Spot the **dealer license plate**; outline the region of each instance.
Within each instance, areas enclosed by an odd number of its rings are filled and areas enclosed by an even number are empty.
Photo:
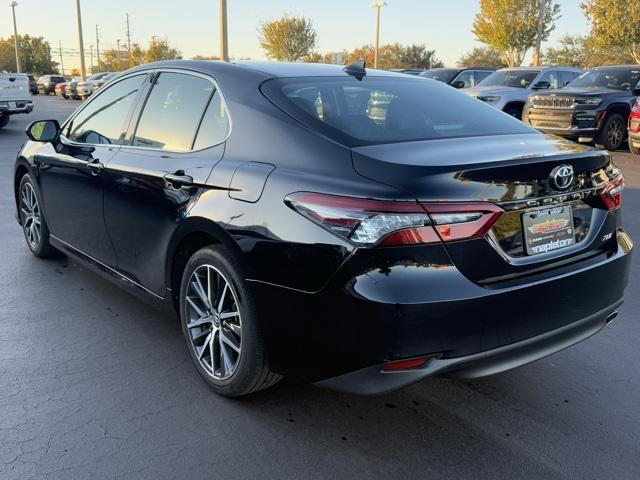
[[[522,217],[522,221],[526,251],[527,255],[536,255],[568,247],[575,243],[572,211],[570,205],[559,205],[525,212]]]

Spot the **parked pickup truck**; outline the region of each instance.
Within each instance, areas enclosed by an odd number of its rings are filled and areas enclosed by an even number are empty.
[[[30,96],[29,78],[26,74],[0,73],[0,129],[8,124],[11,115],[23,113],[30,113],[33,109],[33,102]]]
[[[627,139],[627,121],[633,106],[640,93],[640,65],[598,67],[587,71],[564,88],[556,91],[536,92],[530,96],[524,110],[522,120],[542,132],[552,134],[586,143],[593,143],[608,150],[618,150]]]

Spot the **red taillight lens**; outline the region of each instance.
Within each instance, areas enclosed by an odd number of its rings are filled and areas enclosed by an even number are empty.
[[[621,174],[609,182],[605,187],[601,193],[600,196],[605,206],[609,210],[614,210],[620,208],[622,201],[622,194],[625,185],[623,176]]]
[[[397,202],[355,198],[305,192],[298,192],[285,197],[285,202],[296,211],[335,234],[359,245],[368,246],[374,245],[389,246],[425,244],[441,241],[449,241],[484,236],[502,213],[502,209],[492,204],[479,203],[461,204],[420,204],[416,202],[404,201]]]
[[[480,203],[476,204],[424,204],[423,206],[429,214],[440,237],[444,241],[451,241],[484,236],[498,219],[503,211],[501,208],[491,204]]]
[[[394,372],[399,371],[408,370],[421,367],[425,365],[429,361],[429,357],[423,357],[421,358],[417,358],[405,360],[401,360],[389,362],[385,364],[383,368],[383,372]]]

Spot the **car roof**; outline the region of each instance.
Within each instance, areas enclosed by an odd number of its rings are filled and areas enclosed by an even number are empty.
[[[584,70],[576,67],[557,65],[559,66],[537,66],[539,67],[531,66],[507,67],[499,69],[498,71],[509,70],[536,71],[540,71],[540,72],[552,69],[559,69],[580,72]]]
[[[626,70],[631,69],[636,70],[640,70],[640,65],[629,64],[627,65],[604,65],[596,67],[591,68],[588,70],[616,69],[619,70]]]
[[[162,68],[190,69],[213,74],[220,73],[230,74],[234,71],[250,72],[262,77],[266,75],[277,78],[294,77],[309,77],[332,76],[344,77],[349,76],[344,70],[344,65],[262,61],[239,61],[229,62],[213,60],[169,60],[144,64],[129,71],[137,71]],[[367,75],[374,76],[392,76],[400,78],[408,78],[405,74],[396,72],[366,68]]]

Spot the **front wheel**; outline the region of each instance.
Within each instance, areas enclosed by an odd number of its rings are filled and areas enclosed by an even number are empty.
[[[219,394],[232,397],[245,395],[272,386],[280,380],[280,376],[270,371],[267,362],[263,339],[260,331],[254,299],[242,273],[243,269],[230,251],[220,244],[199,249],[189,260],[183,274],[180,293],[180,312],[183,333],[193,362],[202,378]]]
[[[620,149],[625,139],[626,133],[626,123],[621,114],[614,113],[609,115],[605,121],[604,125],[595,142],[597,147],[612,151]]]
[[[42,214],[41,203],[41,199],[35,182],[29,174],[25,174],[21,180],[19,188],[19,197],[18,201],[21,224],[27,245],[33,255],[37,257],[46,258],[54,255],[58,252],[49,242],[49,228]]]

